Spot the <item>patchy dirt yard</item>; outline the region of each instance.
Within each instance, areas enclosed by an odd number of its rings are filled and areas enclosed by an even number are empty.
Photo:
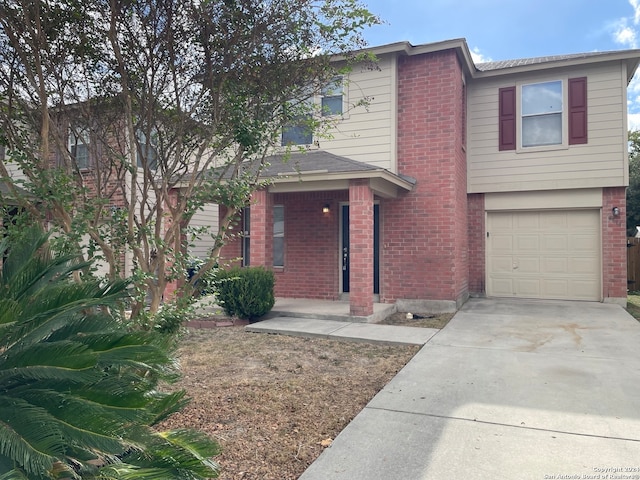
[[[223,469],[219,478],[226,480],[274,480],[297,479],[330,442],[368,402],[408,361],[417,351],[418,347],[399,347],[250,333],[238,326],[191,330],[182,338],[179,353],[183,377],[178,387],[185,388],[192,401],[186,408],[166,421],[164,427],[192,427],[205,431],[218,440],[224,451],[217,459]],[[428,318],[408,320],[405,314],[396,314],[396,318],[389,318],[385,323],[419,325]]]

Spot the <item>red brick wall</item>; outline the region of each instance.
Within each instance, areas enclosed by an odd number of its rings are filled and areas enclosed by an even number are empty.
[[[348,191],[341,192],[319,192],[280,194],[271,195],[271,205],[280,205],[284,206],[285,232],[285,250],[284,267],[271,267],[275,274],[276,280],[275,295],[297,298],[311,298],[335,300],[339,298],[339,225],[340,213],[339,202],[348,200]],[[226,244],[222,249],[221,258],[227,261],[241,256],[241,239],[237,237]],[[322,207],[328,203],[331,211],[325,215],[322,211]],[[257,219],[252,211],[252,225]],[[225,212],[221,207],[220,211],[221,219]],[[252,239],[252,252],[256,244]],[[241,230],[239,225],[235,231]]]
[[[350,251],[350,293],[351,315],[364,316],[373,314],[373,234],[374,226],[373,215],[374,195],[369,186],[369,181],[365,179],[350,181],[349,199],[350,235],[349,247]]]
[[[463,143],[464,129],[463,74],[454,50],[401,58],[398,65],[398,172],[418,179],[414,190],[404,197],[382,203],[382,261],[381,294],[384,301],[392,301],[399,298],[411,299],[463,300],[467,296],[469,267],[468,248],[466,174],[466,155]]]
[[[284,205],[285,231],[285,251],[284,268],[274,268],[276,276],[276,295],[297,298],[311,298],[335,300],[339,298],[339,226],[340,214],[339,201],[348,201],[348,192],[318,192],[283,194],[274,194],[273,205]],[[326,214],[322,212],[322,207],[328,203],[331,211]]]
[[[627,298],[627,262],[626,239],[626,204],[625,187],[603,188],[602,238],[603,244],[603,292],[604,298]],[[619,216],[614,216],[612,212],[613,207],[618,207],[620,212]]]
[[[470,293],[478,295],[486,293],[485,286],[485,250],[486,246],[485,221],[485,211],[484,194],[468,194],[468,227],[469,249],[469,289]]]

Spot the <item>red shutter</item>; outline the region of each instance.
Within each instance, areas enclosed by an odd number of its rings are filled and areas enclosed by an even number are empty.
[[[499,88],[499,150],[516,150],[516,91],[515,87]]]
[[[585,76],[580,78],[571,78],[568,82],[568,100],[569,106],[568,110],[569,144],[571,145],[587,143],[587,80]]]

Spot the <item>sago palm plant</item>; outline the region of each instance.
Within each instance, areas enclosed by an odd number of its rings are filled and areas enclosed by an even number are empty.
[[[152,426],[185,404],[184,392],[164,393],[158,389],[159,382],[174,380],[177,375],[176,364],[171,354],[171,339],[156,333],[129,330],[111,313],[126,294],[125,282],[102,284],[95,281],[73,281],[72,277],[86,267],[73,257],[52,255],[48,247],[46,235],[36,228],[26,230],[19,242],[5,240],[0,243],[0,447],[0,479],[203,479],[217,476],[218,468],[211,458],[219,453],[217,444],[199,432],[188,430],[157,432]]]

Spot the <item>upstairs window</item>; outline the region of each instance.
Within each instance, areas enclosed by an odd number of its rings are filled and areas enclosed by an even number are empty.
[[[78,126],[72,126],[69,133],[68,144],[69,152],[71,157],[75,162],[79,170],[88,169],[90,166],[89,148],[90,144],[90,132],[86,127]]]
[[[309,145],[313,143],[313,133],[311,127],[311,115],[303,115],[294,119],[291,124],[283,128],[281,146],[297,145]]]
[[[154,129],[148,139],[147,136],[143,131],[139,130],[136,132],[137,148],[136,156],[138,168],[145,168],[145,166],[151,170],[155,171],[157,167],[157,154],[158,136]]]
[[[538,83],[524,84],[517,90],[515,86],[500,88],[498,93],[499,113],[499,151],[534,148],[586,144],[588,138],[587,77],[580,77]]]
[[[563,90],[561,81],[548,82],[524,85],[521,91],[522,147],[526,147],[562,144]]]
[[[321,111],[323,116],[328,116],[341,115],[343,112],[343,81],[341,77],[336,77],[328,84],[322,88],[321,95]]]

